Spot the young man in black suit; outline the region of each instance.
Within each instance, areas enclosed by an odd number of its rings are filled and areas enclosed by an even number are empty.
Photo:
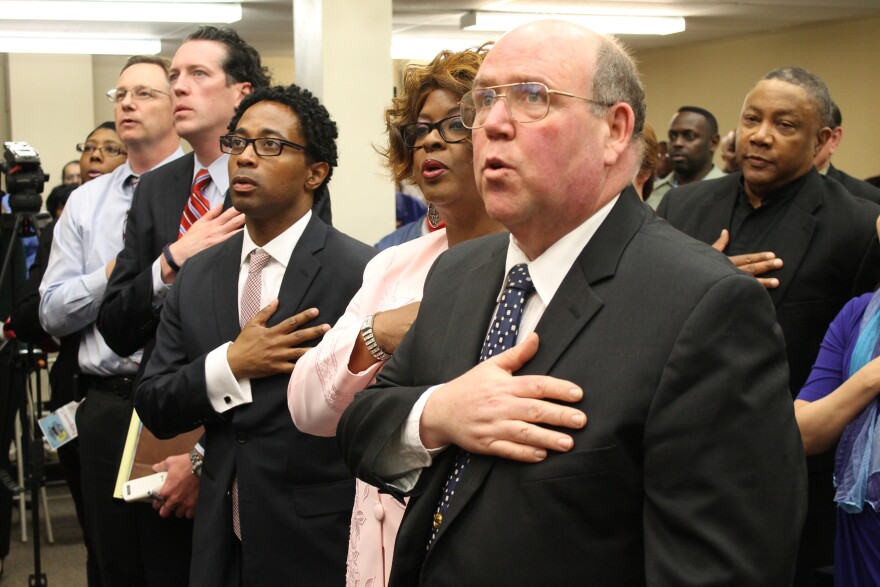
[[[396,543],[389,586],[580,585],[621,586],[741,585],[777,587],[790,581],[803,511],[803,454],[787,386],[783,344],[764,290],[711,249],[670,228],[627,186],[639,166],[645,113],[644,94],[634,63],[616,42],[569,23],[543,21],[516,29],[501,38],[483,62],[471,92],[461,98],[462,123],[473,129],[474,165],[487,212],[512,232],[462,243],[439,258],[426,283],[418,317],[374,388],[359,394],[343,416],[336,434],[350,467],[360,478],[410,500]]]
[[[326,110],[308,91],[293,87],[257,90],[242,101],[221,143],[229,158],[230,193],[234,207],[244,213],[245,231],[189,259],[179,273],[165,303],[153,353],[136,394],[136,407],[146,425],[159,436],[169,436],[204,425],[206,448],[196,515],[191,583],[192,587],[303,585],[343,585],[354,483],[338,454],[335,441],[301,434],[292,424],[286,406],[286,389],[293,363],[307,350],[302,344],[320,337],[341,314],[361,284],[362,271],[375,250],[327,226],[311,210],[315,191],[327,183],[336,163],[336,127]]]
[[[799,67],[783,67],[768,73],[746,96],[738,124],[736,153],[743,172],[671,191],[658,208],[658,214],[688,235],[714,245],[727,254],[734,264],[754,276],[767,288],[786,342],[790,393],[796,395],[806,380],[830,322],[851,298],[874,289],[880,279],[880,252],[875,225],[880,206],[849,194],[840,184],[819,174],[813,162],[830,137],[831,102],[827,87],[817,76]],[[835,524],[834,487],[832,481],[833,451],[809,459],[809,506],[799,553],[797,585],[811,585],[813,570],[832,564]]]

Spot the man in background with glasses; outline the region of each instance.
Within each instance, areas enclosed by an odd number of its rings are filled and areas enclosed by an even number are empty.
[[[334,439],[305,435],[294,428],[287,410],[286,388],[296,360],[335,323],[359,288],[364,268],[377,251],[329,227],[311,210],[316,192],[328,183],[337,160],[336,127],[325,108],[308,91],[292,86],[258,90],[244,99],[218,146],[229,155],[230,194],[234,207],[244,213],[246,230],[190,259],[178,275],[164,305],[154,351],[136,394],[136,406],[147,427],[166,438],[204,424],[206,453],[195,523],[191,587],[343,585],[354,481],[341,460]]]
[[[158,57],[144,56],[129,58],[108,98],[115,104],[115,127],[128,155],[128,161],[77,189],[71,196],[55,229],[50,257],[40,289],[40,321],[46,332],[59,337],[83,330],[78,355],[81,388],[87,398],[77,411],[77,420],[86,524],[100,571],[100,581],[90,580],[90,585],[165,586],[186,585],[192,528],[190,520],[164,520],[146,504],[130,504],[113,498],[117,472],[131,416],[134,379],[141,361],[140,348],[120,355],[107,346],[95,323],[116,255],[124,245],[126,217],[140,175],[183,155],[174,126],[166,63]]]
[[[511,231],[459,244],[438,259],[426,283],[418,318],[373,388],[358,395],[343,415],[336,434],[351,469],[361,478],[409,502],[396,544],[389,586],[580,585],[621,586],[743,585],[766,587],[790,584],[804,505],[804,458],[787,387],[784,346],[764,289],[707,246],[691,240],[659,220],[629,185],[639,167],[645,111],[644,94],[634,63],[616,42],[569,23],[545,21],[520,27],[501,38],[482,63],[471,92],[461,98],[462,123],[471,128],[477,180],[488,214]]]

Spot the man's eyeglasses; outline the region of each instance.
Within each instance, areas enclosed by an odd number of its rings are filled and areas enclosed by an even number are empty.
[[[96,151],[100,152],[106,156],[116,157],[121,155],[125,155],[126,153],[122,148],[114,145],[99,146],[91,143],[81,143],[76,145],[76,150],[81,153],[89,154],[90,155]]]
[[[414,149],[420,146],[420,144],[434,129],[438,130],[441,137],[446,143],[458,143],[470,137],[470,130],[464,126],[460,115],[455,115],[440,120],[434,123],[418,122],[402,125],[398,127],[401,133],[403,140],[405,146],[410,149]]]
[[[156,94],[162,94],[170,97],[170,93],[152,88],[142,86],[138,86],[130,90],[120,89],[113,89],[106,91],[107,100],[114,103],[119,103],[123,101],[127,95],[131,96],[132,100],[141,101],[146,101],[154,99]]]
[[[303,146],[283,139],[266,137],[250,138],[246,138],[234,135],[225,135],[220,137],[221,152],[236,155],[243,153],[248,145],[252,145],[257,155],[263,157],[271,157],[280,155],[284,146],[287,146],[304,152],[307,149]]]
[[[540,121],[548,115],[550,106],[550,95],[555,94],[583,100],[604,107],[609,107],[613,104],[602,103],[592,99],[565,92],[549,89],[545,84],[538,82],[523,82],[476,89],[463,95],[460,102],[461,118],[463,125],[471,130],[483,127],[490,112],[498,99],[503,98],[506,106],[507,113],[512,120],[522,123],[528,123]],[[506,89],[506,93],[497,93],[498,89]]]

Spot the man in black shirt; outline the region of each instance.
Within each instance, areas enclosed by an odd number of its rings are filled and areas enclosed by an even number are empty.
[[[680,230],[725,252],[736,266],[756,277],[768,290],[786,341],[792,395],[796,395],[807,378],[828,325],[850,298],[874,289],[880,279],[880,253],[875,226],[880,206],[850,195],[840,184],[819,174],[812,162],[832,134],[827,125],[832,105],[826,85],[817,76],[801,68],[789,67],[773,70],[750,91],[745,100],[738,125],[736,153],[743,170],[721,179],[701,182],[671,191],[658,208],[658,214]],[[834,516],[832,473],[832,452],[809,459],[809,509],[800,546],[797,585],[805,585],[813,569],[830,565],[833,560]]]

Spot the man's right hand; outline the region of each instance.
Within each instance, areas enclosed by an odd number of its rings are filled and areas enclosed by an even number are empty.
[[[523,462],[540,462],[546,458],[548,449],[567,453],[573,446],[572,436],[546,428],[540,424],[576,429],[584,428],[588,419],[581,410],[548,401],[578,402],[583,396],[583,391],[574,383],[548,376],[531,375],[517,376],[512,375],[534,356],[538,349],[538,335],[532,332],[522,343],[476,366],[463,375],[436,389],[426,403],[420,421],[420,435],[423,445],[429,449],[454,444],[472,453],[491,455]]]
[[[237,338],[227,349],[227,359],[230,369],[237,380],[258,378],[283,373],[292,373],[295,362],[310,348],[292,348],[304,342],[320,338],[330,329],[329,323],[298,330],[297,328],[318,316],[318,309],[312,308],[286,319],[272,327],[265,327],[268,321],[278,308],[277,298],[260,311],[246,324]]]
[[[729,260],[739,269],[755,277],[765,288],[770,289],[779,287],[779,280],[776,278],[763,278],[759,276],[782,267],[783,263],[782,259],[776,258],[775,253],[771,252],[762,252],[749,254],[729,256]],[[711,246],[723,254],[729,243],[729,233],[727,229],[723,229],[720,236]]]
[[[234,208],[222,211],[222,205],[217,205],[191,225],[189,229],[180,239],[169,245],[169,249],[175,262],[181,267],[190,257],[207,248],[223,241],[239,231],[245,223],[245,216]],[[162,256],[161,260],[163,281],[170,284],[174,281],[175,273]]]

